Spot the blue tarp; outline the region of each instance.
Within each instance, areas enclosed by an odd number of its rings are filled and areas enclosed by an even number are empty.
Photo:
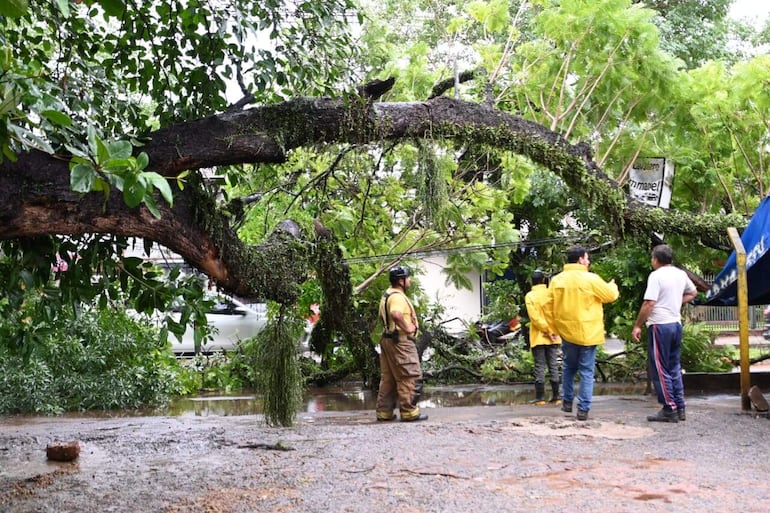
[[[741,236],[742,243],[746,252],[746,262],[749,305],[761,305],[770,304],[770,257],[767,253],[770,248],[770,195],[762,200]],[[733,250],[722,270],[715,279],[711,288],[707,293],[705,304],[715,306],[737,306],[737,269],[736,254]]]

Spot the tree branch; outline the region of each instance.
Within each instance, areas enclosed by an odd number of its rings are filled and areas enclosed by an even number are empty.
[[[435,84],[428,99],[432,99],[441,96],[445,92],[455,86],[455,78],[454,76],[438,82],[440,83]],[[477,69],[475,70],[468,70],[460,73],[458,80],[460,84],[474,79],[482,70]]]
[[[571,144],[555,132],[533,122],[482,105],[439,97],[426,102],[376,103],[325,98],[303,98],[169,126],[149,134],[144,150],[149,156],[151,169],[172,178],[182,171],[245,163],[281,163],[290,149],[318,144],[377,143],[415,138],[443,138],[490,146],[525,156],[560,176],[578,199],[598,210],[617,233],[648,235],[654,231],[688,236],[709,246],[722,249],[727,247],[726,226],[746,226],[741,216],[712,216],[649,208],[633,202],[595,163],[587,144]],[[116,191],[107,200],[102,193],[76,194],[70,190],[68,159],[36,152],[21,154],[16,162],[4,161],[0,165],[0,239],[57,234],[109,233],[144,238],[163,244],[214,279],[224,289],[242,296],[285,297],[303,273],[281,286],[264,257],[265,253],[287,251],[287,246],[277,241],[303,240],[297,225],[286,224],[275,239],[260,247],[245,247],[231,226],[232,219],[216,209],[213,197],[193,176],[191,186],[176,191],[173,209],[158,200],[163,219],[156,219],[143,207],[129,209]]]

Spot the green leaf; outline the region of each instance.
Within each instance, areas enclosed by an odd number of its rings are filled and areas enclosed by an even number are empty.
[[[147,178],[152,185],[158,189],[162,196],[169,205],[173,207],[173,195],[170,187],[166,178],[157,173],[153,172],[143,172],[140,176]]]
[[[140,268],[144,262],[142,258],[134,257],[124,257],[123,260],[124,268],[133,274],[139,274]]]
[[[134,166],[134,161],[129,158],[110,158],[110,159],[102,163],[102,167],[105,171],[114,172],[123,172],[132,170]]]
[[[116,17],[122,15],[125,9],[125,3],[121,0],[99,0],[98,4],[99,3],[108,15]]]
[[[56,0],[56,3],[59,9],[59,10],[64,18],[70,18],[69,0]]]
[[[490,11],[490,5],[486,2],[477,0],[469,3],[465,7],[466,10],[471,17],[478,22],[484,23],[489,15]]]
[[[46,110],[41,112],[44,117],[53,123],[64,127],[72,125],[72,121],[69,116],[59,111],[53,110]]]
[[[189,176],[190,172],[191,171],[187,170],[179,174],[176,179],[178,188],[181,190],[184,190],[186,177]]]
[[[109,153],[111,158],[121,158],[126,159],[131,157],[133,152],[133,148],[130,142],[126,141],[115,141],[108,144]]]
[[[65,144],[65,148],[76,158],[79,158],[83,160],[87,160],[88,159],[88,155],[79,148],[69,145]]]
[[[16,109],[22,98],[22,96],[19,90],[11,84],[5,84],[1,94],[2,101],[0,101],[0,115],[3,115]]]
[[[97,141],[98,139],[98,135],[96,129],[92,124],[87,127],[87,137],[89,149],[92,155],[96,156],[98,152],[98,145]]]
[[[144,198],[144,203],[148,209],[153,215],[155,217],[159,219],[161,218],[161,215],[154,198],[151,194],[147,194]]]
[[[126,177],[133,177],[136,175],[127,174],[123,175],[111,173],[107,174],[107,178],[110,184],[118,190],[123,191],[124,187],[125,187]]]
[[[97,159],[97,163],[101,165],[106,162],[110,159],[110,153],[109,148],[100,137],[96,137],[95,141],[96,141],[97,150],[96,155]]]
[[[92,186],[92,191],[108,191],[110,187],[108,182],[107,182],[97,175]]]
[[[149,158],[146,152],[142,152],[136,157],[136,161],[137,169],[142,170],[146,168],[149,163]]]
[[[12,151],[8,144],[3,144],[2,147],[2,152],[5,157],[10,161],[12,162],[16,162],[18,160],[18,156]]]
[[[23,16],[27,12],[28,8],[28,0],[3,0],[0,4],[0,15],[3,15],[12,18]]]
[[[50,144],[39,136],[30,131],[25,128],[9,123],[8,127],[11,132],[16,135],[19,141],[28,146],[50,154],[54,154],[54,151]]]
[[[11,48],[7,46],[0,48],[0,70],[7,71],[11,69],[11,66],[14,61],[13,56],[13,52]]]
[[[133,208],[139,205],[143,200],[146,194],[146,186],[144,181],[135,179],[135,177],[131,176],[126,178],[123,189],[124,201],[128,207]]]
[[[35,284],[34,276],[31,272],[27,270],[23,270],[20,274],[22,280],[28,290],[34,290]]]
[[[71,189],[75,192],[86,193],[91,191],[96,177],[96,172],[94,168],[87,164],[80,163],[75,165],[71,170],[70,183]]]

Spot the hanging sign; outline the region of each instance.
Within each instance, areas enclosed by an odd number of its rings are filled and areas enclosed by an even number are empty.
[[[633,198],[648,205],[664,208],[668,208],[670,203],[674,172],[673,162],[664,158],[639,158],[634,163],[630,171],[629,186],[629,195]]]

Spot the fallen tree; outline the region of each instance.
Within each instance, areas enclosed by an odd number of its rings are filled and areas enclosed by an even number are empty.
[[[481,71],[461,74],[453,81],[440,81],[425,102],[394,103],[377,101],[392,87],[395,79],[375,80],[346,95],[332,89],[353,84],[358,73],[374,74],[370,59],[362,59],[348,21],[364,22],[357,5],[346,0],[263,3],[240,0],[180,6],[178,2],[85,1],[42,3],[33,10],[24,1],[0,8],[2,88],[0,139],[4,161],[0,162],[0,252],[7,304],[0,303],[12,311],[25,301],[25,291],[43,292],[50,301],[35,314],[50,315],[59,304],[97,299],[104,304],[127,293],[147,310],[168,307],[177,296],[192,304],[203,295],[196,282],[163,292],[164,283],[146,281],[136,260],[120,259],[128,236],[164,244],[211,278],[220,289],[240,296],[278,301],[287,315],[301,316],[299,309],[285,308],[301,297],[301,286],[313,269],[323,292],[322,317],[312,336],[351,340],[356,365],[368,376],[377,363],[368,336],[371,326],[351,307],[368,294],[361,294],[412,242],[368,248],[373,255],[389,248],[399,255],[368,267],[354,288],[335,233],[320,222],[332,223],[337,213],[333,199],[355,197],[359,183],[396,148],[402,163],[420,152],[408,191],[401,189],[395,172],[383,180],[391,189],[373,187],[355,207],[360,225],[370,218],[386,233],[395,231],[389,222],[419,210],[402,231],[403,239],[425,237],[423,248],[444,249],[454,240],[516,242],[509,201],[490,205],[474,186],[504,195],[524,191],[526,177],[493,191],[500,169],[497,150],[518,154],[561,177],[579,204],[595,208],[601,231],[619,238],[647,237],[654,231],[686,235],[708,246],[725,248],[724,225],[743,223],[740,219],[659,211],[628,202],[624,191],[600,169],[586,144],[570,144],[570,137],[492,107],[494,90],[506,84]],[[646,71],[661,69],[650,79],[656,86],[616,95],[617,87],[604,87],[613,97],[572,99],[573,106],[607,109],[599,128],[607,138],[617,135],[616,124],[635,119],[638,102],[668,91],[670,67],[647,44],[656,38],[636,38],[654,27],[649,23],[621,29],[621,39],[590,38],[584,54],[598,63],[575,74],[567,68],[553,83],[554,91],[578,74],[590,85],[618,63],[598,48],[635,47]],[[295,199],[309,192],[293,178],[318,186],[337,170],[342,179],[334,175],[328,195],[290,221],[275,225],[285,214],[266,216],[257,246],[244,244],[237,231],[253,197],[275,189]],[[423,194],[394,215],[402,196],[420,188],[414,182],[439,184],[439,153],[463,150],[454,179],[471,217],[455,214],[447,231],[424,235],[447,196]],[[277,167],[264,166],[242,173],[259,183],[243,197],[220,203],[217,188],[203,179],[203,169],[241,178],[229,165],[288,163],[305,148],[338,153],[328,172],[317,172],[327,157],[313,151],[314,162],[302,170],[280,165],[278,182],[262,186]],[[443,98],[450,87],[486,75],[486,105]],[[368,169],[343,160],[345,154],[371,155],[377,146],[381,160]],[[55,274],[61,295],[51,285],[51,265],[58,253],[71,264],[69,272]],[[227,107],[227,82],[236,80],[245,99]],[[397,199],[375,213],[369,205],[391,190]],[[559,105],[533,105],[535,112],[572,116]],[[552,63],[562,61],[565,51],[546,37]],[[636,71],[634,57],[613,73],[624,79]],[[552,121],[548,126],[564,133],[595,133],[596,125],[578,132]],[[505,266],[506,251],[496,251],[495,267]],[[34,345],[21,327],[19,347]],[[529,84],[544,91],[542,78],[528,78]],[[196,309],[196,334],[206,315]],[[288,341],[279,358],[294,357]],[[316,215],[315,233],[302,232]],[[640,119],[650,119],[646,106],[640,104]],[[92,277],[113,275],[94,285]],[[568,62],[585,62],[578,52]],[[498,70],[517,68],[501,61]],[[111,158],[124,168],[109,169]],[[120,137],[115,154],[108,146]],[[499,108],[518,109],[504,101]],[[466,233],[451,229],[464,224]],[[561,220],[564,210],[551,215]]]

